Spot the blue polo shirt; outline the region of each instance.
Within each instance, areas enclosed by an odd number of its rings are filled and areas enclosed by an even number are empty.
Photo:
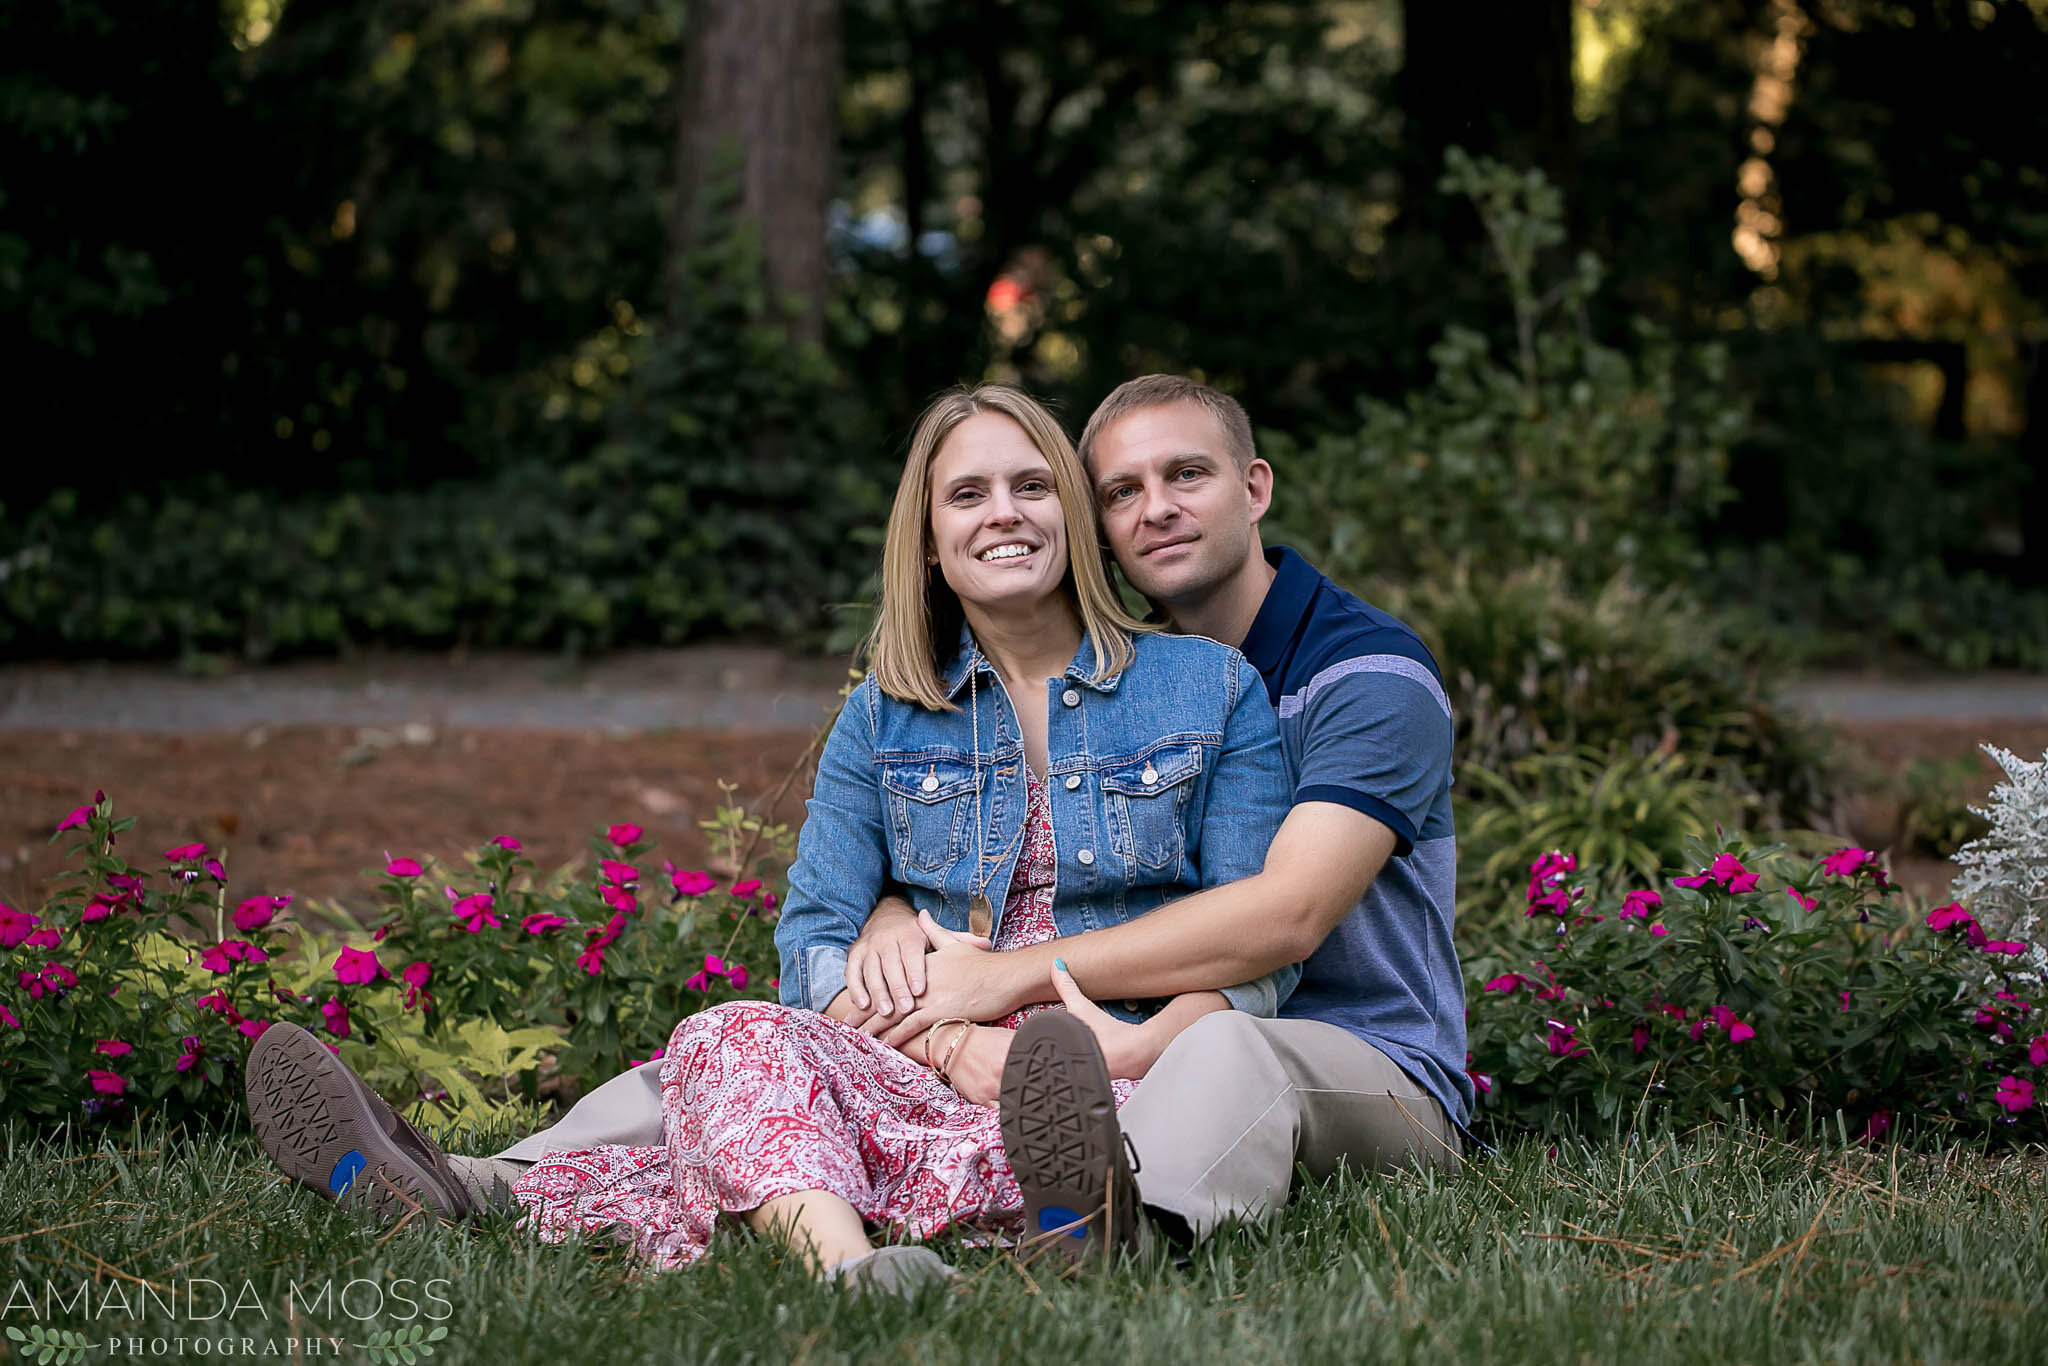
[[[1396,851],[1357,904],[1305,963],[1299,984],[1281,1009],[1282,1018],[1309,1018],[1340,1026],[1382,1051],[1440,1102],[1453,1123],[1468,1124],[1475,1094],[1465,1070],[1466,1031],[1463,977],[1453,943],[1456,858],[1450,791],[1453,735],[1451,708],[1437,665],[1417,635],[1400,621],[1341,588],[1289,548],[1266,551],[1277,574],[1240,649],[1264,680],[1277,714],[1295,802],[1332,802],[1353,808],[1388,826],[1397,836]]]

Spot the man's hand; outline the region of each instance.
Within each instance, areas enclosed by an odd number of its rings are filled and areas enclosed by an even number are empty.
[[[891,1022],[899,1014],[909,1014],[926,985],[924,960],[929,941],[916,911],[901,897],[889,896],[878,902],[853,946],[849,949],[846,967],[846,989],[854,1011],[847,1021],[864,1027],[880,1016],[881,1022],[871,1033]],[[961,936],[966,942],[986,946],[987,939],[975,936]]]
[[[986,1021],[998,1018],[1015,1008],[1013,967],[1021,955],[992,953],[987,939],[949,931],[936,923],[926,911],[917,916],[930,948],[923,961],[926,987],[911,1011],[892,1020],[871,1019],[862,1028],[899,1048],[944,1018]]]

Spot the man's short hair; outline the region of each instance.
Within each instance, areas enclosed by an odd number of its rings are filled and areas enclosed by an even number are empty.
[[[1212,417],[1236,466],[1242,472],[1256,457],[1253,434],[1247,413],[1235,399],[1209,386],[1183,376],[1167,374],[1152,374],[1133,379],[1119,386],[1106,397],[1089,418],[1077,447],[1083,462],[1090,460],[1093,443],[1102,430],[1128,414],[1151,408],[1185,402],[1199,406]]]

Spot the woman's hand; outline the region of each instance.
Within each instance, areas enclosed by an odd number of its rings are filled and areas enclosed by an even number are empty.
[[[1142,1078],[1163,1050],[1165,1041],[1146,1025],[1134,1025],[1118,1019],[1102,1009],[1083,993],[1061,960],[1056,960],[1051,976],[1052,983],[1066,1009],[1088,1027],[1102,1050],[1109,1074],[1114,1079]]]
[[[946,1079],[958,1095],[975,1104],[992,1107],[998,1103],[1003,1069],[1015,1031],[997,1027],[974,1025],[953,1054]],[[944,1047],[951,1047],[953,1032],[949,1027],[940,1043]]]

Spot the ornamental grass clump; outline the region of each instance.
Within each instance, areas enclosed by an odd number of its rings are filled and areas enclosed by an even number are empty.
[[[2034,1095],[2048,1061],[2048,1022],[2012,971],[2031,951],[2022,941],[1995,938],[1959,903],[1922,914],[1907,907],[1870,851],[1845,847],[1816,860],[1729,840],[1689,843],[1690,870],[1652,885],[1595,893],[1602,882],[1568,853],[1550,852],[1534,861],[1525,898],[1526,956],[1482,975],[1469,989],[1470,1069],[1485,1115],[1500,1126],[1553,1130],[1621,1117],[1688,1124],[1772,1111],[1795,1125],[1841,1126],[1873,1142],[1902,1121],[1945,1134],[2038,1142],[2048,1129]]]
[[[592,866],[541,876],[514,836],[493,838],[456,870],[408,855],[386,856],[375,878],[379,910],[341,936],[316,931],[292,915],[292,895],[231,893],[225,855],[191,843],[131,862],[121,851],[134,820],[116,817],[102,792],[58,822],[57,838],[75,832],[71,866],[36,912],[0,907],[0,1110],[44,1122],[159,1116],[172,1122],[242,1123],[241,1071],[251,1041],[281,1022],[307,1027],[387,1095],[443,1121],[482,1126],[534,1108],[543,1084],[571,1094],[649,1057],[658,1057],[677,1020],[712,1003],[774,994],[772,929],[780,901],[765,879],[780,878],[791,853],[791,835],[734,805],[728,800],[705,826],[738,879],[656,862],[642,826],[616,823],[592,839]]]

